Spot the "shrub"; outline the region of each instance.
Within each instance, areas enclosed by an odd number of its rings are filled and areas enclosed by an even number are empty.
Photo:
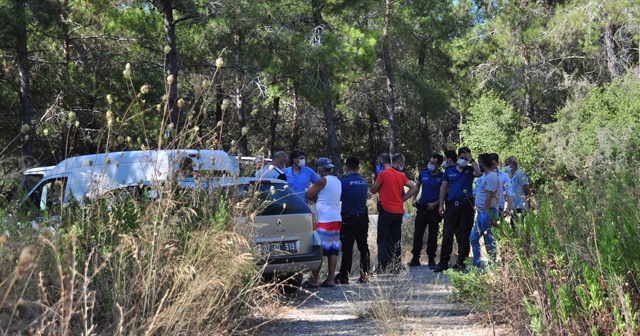
[[[513,235],[509,232],[498,233],[502,263],[487,280],[490,284],[483,293],[463,294],[465,298],[478,302],[484,302],[483,295],[491,296],[496,308],[503,311],[518,329],[527,329],[535,334],[565,334],[626,335],[637,334],[640,330],[640,281],[636,276],[640,271],[640,230],[637,225],[640,212],[638,205],[630,200],[639,199],[638,183],[635,179],[640,170],[635,166],[620,175],[612,173],[590,179],[583,183],[574,182],[549,185],[549,193],[544,196],[536,213],[531,213],[517,224],[517,233]]]

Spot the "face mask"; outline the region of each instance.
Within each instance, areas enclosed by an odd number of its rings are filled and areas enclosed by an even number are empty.
[[[305,166],[305,159],[300,159],[298,165],[301,167]]]
[[[467,160],[461,159],[458,160],[458,164],[460,167],[464,167],[463,168],[467,166],[468,163]]]
[[[510,173],[511,173],[512,170],[511,166],[506,166],[504,170],[505,172]]]
[[[433,171],[435,170],[435,166],[431,163],[429,163],[427,167],[427,168],[429,171]]]
[[[398,170],[401,171],[403,171],[404,167],[405,166],[399,166]]]
[[[450,167],[449,163],[450,162],[446,161],[443,163],[443,167],[446,168]]]

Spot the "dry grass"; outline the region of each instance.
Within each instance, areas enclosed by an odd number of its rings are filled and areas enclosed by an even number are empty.
[[[110,334],[180,335],[250,333],[252,314],[275,302],[277,294],[273,286],[261,285],[247,237],[233,232],[232,215],[222,204],[208,210],[217,214],[192,213],[188,217],[175,200],[126,205],[126,211],[110,210],[100,201],[68,213],[55,234],[44,228],[37,238],[28,232],[21,236],[10,238],[2,245],[2,272],[5,276],[1,285],[0,320],[1,334],[29,333],[39,335]],[[203,216],[217,221],[203,223]]]

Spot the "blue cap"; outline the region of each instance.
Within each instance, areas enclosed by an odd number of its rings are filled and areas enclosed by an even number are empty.
[[[327,169],[333,168],[335,167],[328,158],[324,157],[322,157],[317,160],[317,166],[320,167]]]

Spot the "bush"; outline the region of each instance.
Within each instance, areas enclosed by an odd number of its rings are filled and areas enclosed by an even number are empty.
[[[554,174],[561,174],[566,171],[568,177],[582,179],[594,173],[609,172],[618,170],[638,160],[638,145],[640,141],[640,82],[637,78],[630,76],[613,82],[606,87],[602,88],[594,85],[574,93],[573,97],[562,110],[557,113],[557,122],[548,126],[545,136],[545,145],[543,149],[553,161]]]
[[[637,177],[640,172],[636,165],[619,175],[614,173],[594,177],[582,183],[573,182],[549,185],[549,193],[541,200],[539,209],[518,223],[515,236],[508,232],[496,234],[501,244],[502,264],[489,279],[490,285],[483,294],[474,293],[476,297],[491,296],[496,308],[506,314],[517,329],[527,329],[535,334],[630,335],[640,333],[640,279],[636,278],[640,271],[640,229],[637,224],[640,217],[640,209],[634,200],[640,199]],[[474,296],[466,295],[471,300]]]
[[[6,281],[2,285],[3,300],[0,304],[0,312],[5,317],[0,325],[5,333],[20,333],[28,327],[36,334],[87,334],[96,333],[122,335],[146,333],[183,334],[224,333],[241,327],[255,308],[272,296],[266,288],[258,285],[259,277],[247,238],[235,233],[232,226],[220,224],[234,223],[232,217],[248,214],[231,213],[226,202],[212,202],[204,197],[192,203],[197,212],[186,211],[171,197],[174,193],[166,192],[167,198],[155,201],[111,194],[81,208],[76,207],[66,212],[53,235],[50,228],[42,229],[38,236],[27,234],[5,241],[2,256]]]

